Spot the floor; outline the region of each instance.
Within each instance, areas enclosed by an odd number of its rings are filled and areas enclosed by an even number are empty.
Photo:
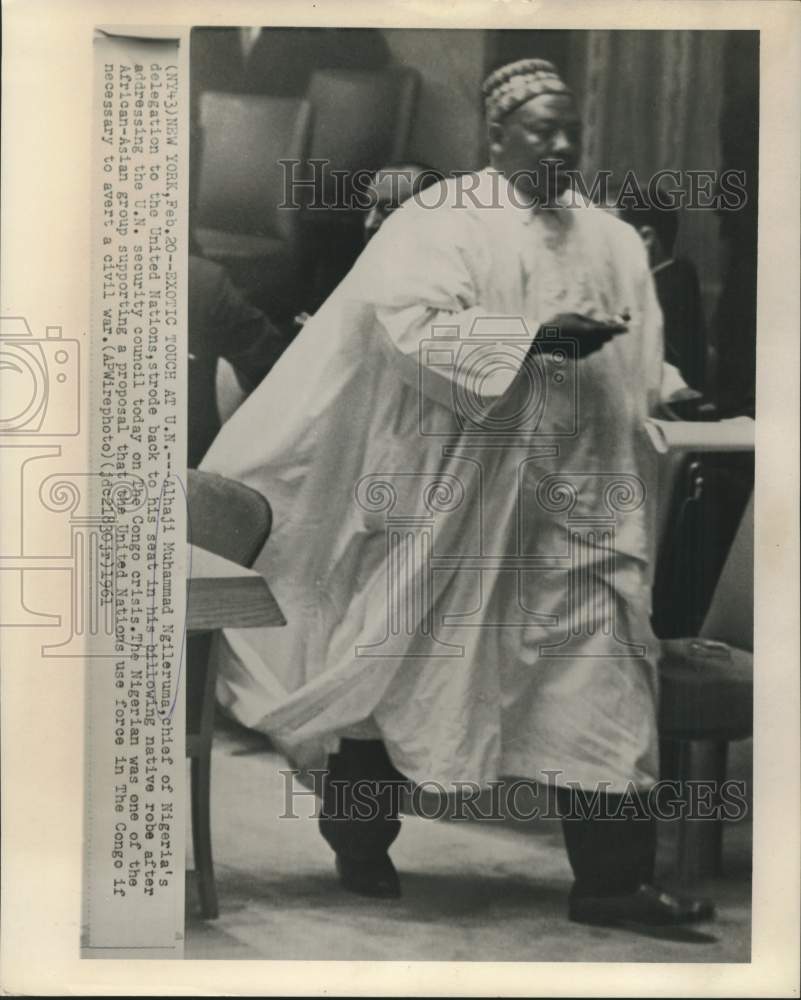
[[[750,948],[751,820],[726,825],[724,875],[695,888],[718,902],[718,919],[684,940],[655,940],[620,930],[591,928],[567,922],[564,902],[571,880],[557,820],[520,822],[438,821],[407,816],[391,855],[402,876],[403,898],[396,901],[372,901],[341,891],[334,872],[333,854],[317,833],[313,796],[294,799],[297,819],[279,819],[285,809],[286,785],[279,771],[288,766],[261,737],[225,722],[218,727],[213,758],[213,838],[220,909],[218,920],[202,921],[194,898],[188,901],[186,959],[299,959],[666,962],[747,962]],[[729,776],[750,780],[751,745],[747,742],[733,747]],[[668,823],[661,832],[659,869],[666,885],[675,846],[675,831]]]

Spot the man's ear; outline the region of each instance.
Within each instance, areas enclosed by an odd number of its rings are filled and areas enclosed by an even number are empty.
[[[487,133],[488,137],[489,148],[491,152],[496,153],[501,152],[504,146],[505,132],[503,125],[499,122],[493,122],[488,125]]]

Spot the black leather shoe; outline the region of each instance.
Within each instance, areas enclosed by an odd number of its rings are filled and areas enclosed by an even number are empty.
[[[569,905],[569,917],[571,921],[598,926],[653,927],[689,924],[712,920],[715,915],[715,908],[711,901],[678,897],[651,885],[643,884],[633,893],[610,896],[584,896],[571,894]]]
[[[365,860],[354,860],[337,853],[336,858],[336,869],[342,886],[347,890],[367,897],[388,899],[401,897],[400,880],[397,871],[387,853],[375,859]]]

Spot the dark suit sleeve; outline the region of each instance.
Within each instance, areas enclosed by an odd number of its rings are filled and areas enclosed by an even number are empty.
[[[698,390],[703,390],[705,381],[706,329],[699,279],[693,263],[687,259],[678,258],[672,266],[656,274],[655,281],[658,296],[664,319],[664,327],[666,360],[678,368],[688,385]]]
[[[216,341],[217,353],[232,365],[242,389],[249,392],[258,385],[286,348],[289,342],[260,310],[248,302],[224,273],[218,285],[213,308],[212,325]]]

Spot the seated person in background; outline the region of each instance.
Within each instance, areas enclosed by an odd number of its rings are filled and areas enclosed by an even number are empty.
[[[243,390],[248,394],[263,379],[288,344],[288,340],[274,327],[261,311],[250,304],[233,284],[222,265],[190,253],[188,277],[188,387],[189,405],[188,428],[188,468],[197,467],[220,428],[221,423],[215,391],[218,360],[224,358],[229,361]]]
[[[375,173],[367,189],[369,204],[363,223],[363,237],[365,246],[376,233],[388,216],[410,198],[436,183],[444,180],[444,176],[433,167],[412,161],[387,165]],[[310,317],[310,313],[304,311],[294,318],[297,328],[303,327]]]
[[[444,180],[443,175],[430,166],[410,161],[386,166],[375,173],[368,189],[370,197],[370,206],[364,220],[364,238],[365,244],[372,238],[389,215],[410,198],[436,183]]]
[[[647,198],[627,199],[624,194],[622,205],[615,205],[615,214],[638,231],[647,249],[651,271],[664,321],[665,360],[676,367],[691,388],[703,392],[705,386],[706,330],[699,281],[695,266],[688,258],[672,256],[679,225],[678,210],[665,210],[649,203],[647,208],[637,207]]]

